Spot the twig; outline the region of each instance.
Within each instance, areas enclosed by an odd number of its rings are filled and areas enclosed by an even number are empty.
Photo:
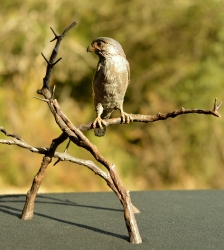
[[[66,153],[69,147],[71,141],[69,140],[64,151],[64,153]],[[62,160],[60,159],[59,159],[52,165],[54,166]]]
[[[53,87],[52,96],[52,100],[54,98],[56,86],[55,84]]]
[[[217,117],[221,117],[218,112],[218,110],[222,104],[222,100],[217,106],[217,98],[215,98],[214,106],[213,109],[214,115],[219,116]]]
[[[49,102],[49,100],[47,99],[42,98],[34,96],[32,97],[34,98],[45,102]]]
[[[50,27],[50,28],[55,36],[55,38],[54,38],[49,42],[53,42],[54,40],[58,39],[59,36],[56,34],[52,27]]]
[[[0,131],[2,132],[7,136],[9,136],[15,138],[19,140],[23,140],[20,138],[21,137],[16,134],[13,134],[8,132],[2,127],[0,127]]]

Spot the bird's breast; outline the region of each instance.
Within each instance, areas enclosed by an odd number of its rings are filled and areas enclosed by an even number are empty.
[[[112,56],[114,57],[107,58],[99,61],[93,82],[93,93],[95,106],[97,103],[101,103],[104,107],[108,106],[115,106],[115,108],[120,105],[123,101],[126,90],[129,80],[129,73],[127,69],[127,62],[125,57],[119,56]]]

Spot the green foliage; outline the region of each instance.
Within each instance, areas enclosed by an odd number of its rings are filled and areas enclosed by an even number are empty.
[[[76,125],[94,120],[95,114],[92,102],[91,89],[91,82],[97,62],[97,56],[86,52],[86,48],[93,39],[100,36],[112,37],[122,44],[131,68],[131,82],[125,99],[124,108],[125,112],[148,114],[164,113],[181,107],[211,109],[215,98],[223,100],[224,58],[224,8],[223,1],[194,0],[173,0],[145,1],[141,0],[107,1],[76,1],[66,0],[61,3],[43,0],[38,1],[30,0],[13,2],[3,0],[1,5],[0,68],[0,124],[12,132],[19,134],[29,143],[35,146],[49,146],[52,139],[58,136],[60,132],[45,104],[33,99],[37,89],[41,87],[47,65],[39,53],[43,52],[49,58],[53,45],[49,42],[53,37],[49,27],[53,27],[56,32],[61,33],[72,21],[77,21],[77,26],[67,34],[60,47],[59,56],[63,58],[53,71],[51,85],[56,84],[56,96],[64,112]],[[222,182],[224,155],[223,134],[223,120],[208,116],[196,115],[188,115],[150,124],[135,124],[109,127],[105,138],[95,138],[92,130],[86,133],[108,159],[116,165],[124,183],[129,189],[200,188],[223,188]],[[34,174],[38,171],[42,156],[29,153],[21,149],[0,145],[1,160],[0,165],[1,174],[0,187],[5,188],[11,186],[29,189]],[[42,186],[43,190],[58,191],[73,191],[108,190],[105,183],[95,176],[87,169],[67,163],[60,163],[55,167],[49,168]],[[72,145],[69,152],[78,158],[93,159],[90,154]]]

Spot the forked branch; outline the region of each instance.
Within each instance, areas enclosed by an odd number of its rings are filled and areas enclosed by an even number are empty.
[[[52,31],[55,36],[51,41],[52,43],[55,39],[56,40],[56,44],[54,48],[50,57],[49,62],[46,58],[43,54],[44,53],[41,53],[47,63],[47,68],[45,77],[43,79],[43,84],[42,89],[38,90],[37,93],[39,94],[43,94],[45,97],[50,98],[51,98],[50,84],[50,80],[51,74],[53,68],[61,59],[60,57],[57,61],[56,58],[60,45],[61,42],[67,32],[76,25],[76,22],[73,22],[69,27],[64,30],[62,34],[58,36],[52,28],[51,29]]]

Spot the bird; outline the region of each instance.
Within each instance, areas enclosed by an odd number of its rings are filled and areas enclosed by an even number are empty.
[[[94,52],[99,58],[94,77],[92,83],[92,91],[95,109],[96,113],[96,117],[92,125],[94,129],[94,134],[97,136],[104,136],[106,132],[106,123],[104,119],[109,119],[111,115],[114,110],[119,109],[121,113],[121,123],[128,123],[132,120],[130,114],[124,112],[123,107],[123,103],[125,94],[130,81],[130,70],[129,63],[126,58],[126,56],[122,47],[117,41],[111,38],[107,37],[100,37],[93,40],[87,48],[87,52]]]

